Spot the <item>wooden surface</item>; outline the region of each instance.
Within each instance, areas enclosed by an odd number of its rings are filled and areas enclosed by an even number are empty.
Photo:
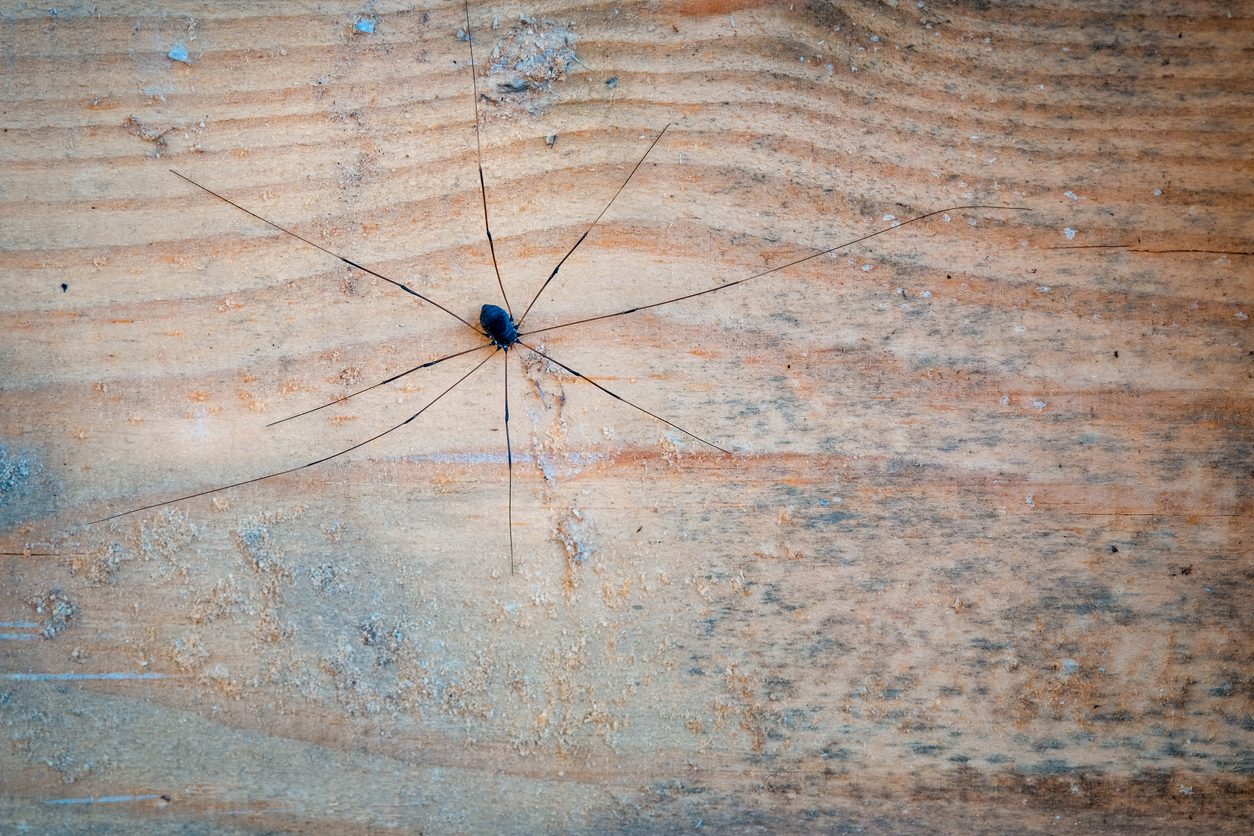
[[[1251,72],[1249,7],[1225,3],[892,3],[474,4],[481,81],[483,161],[502,274],[516,310],[593,219],[664,124],[668,133],[526,322],[530,328],[625,309],[748,276],[929,210],[977,202],[1027,208],[955,212],[696,300],[539,336],[546,351],[632,400],[734,451],[723,457],[521,351],[510,359],[518,574],[508,574],[501,356],[408,427],[335,463],[98,525],[87,520],[298,465],[399,423],[471,366],[465,357],[278,428],[265,425],[477,340],[456,320],[254,220],[169,174],[171,167],[333,250],[423,291],[469,319],[498,296],[483,234],[462,6],[334,3],[33,6],[4,3],[0,183],[2,407],[0,609],[0,821],[42,832],[508,832],[513,831],[1248,832],[1254,731],[1251,674]],[[527,90],[501,91],[521,65]]]

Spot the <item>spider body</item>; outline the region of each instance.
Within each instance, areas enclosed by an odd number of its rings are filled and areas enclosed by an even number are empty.
[[[486,334],[492,343],[501,348],[507,350],[518,342],[519,336],[516,325],[511,315],[504,309],[498,306],[490,304],[486,304],[481,307],[480,318],[480,323]]]

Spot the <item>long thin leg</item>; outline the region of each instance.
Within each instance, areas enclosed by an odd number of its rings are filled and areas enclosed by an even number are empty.
[[[505,374],[504,395],[505,407],[504,411],[505,433],[507,445],[508,494],[507,515],[510,551],[510,569],[511,575],[515,574],[515,556],[512,523],[513,489],[512,456],[512,446],[509,429],[508,372],[509,366],[508,349],[504,349],[506,353],[504,360]]]
[[[516,324],[519,328],[534,305],[544,291],[557,274],[564,263],[586,238],[624,189],[639,169],[649,154],[657,144],[670,126],[669,122],[657,135],[607,204],[566,254],[558,263],[537,292]]]
[[[421,364],[399,373],[379,382],[334,400],[301,412],[277,420],[266,425],[268,428],[346,401],[353,397],[397,380],[416,371],[434,366],[445,361],[491,347],[492,343],[487,343],[433,360]]]
[[[177,171],[170,169],[172,173],[194,186],[258,220],[327,254],[350,266],[389,283],[450,315],[482,336],[483,332],[461,316],[401,282],[390,278],[349,259],[254,212],[193,180]]]
[[[9,557],[44,557],[77,556],[84,556],[86,553],[72,553],[25,551],[0,551],[0,556]]]
[[[731,451],[721,447],[650,411],[626,399],[597,382],[559,361],[547,354],[520,340],[518,344],[522,345],[547,360],[564,369],[573,375],[586,381],[598,389],[614,398],[710,447],[728,455],[732,455]]]
[[[1027,211],[1026,207],[997,206],[993,205],[965,205],[938,210],[914,217],[893,226],[884,228],[821,251],[732,282],[654,303],[639,306],[614,313],[585,318],[556,325],[520,332],[520,336],[529,336],[581,324],[613,318],[701,296],[730,288],[840,250],[899,228],[947,212],[974,209],[991,209]]]
[[[481,197],[486,233],[499,288],[507,310],[512,317],[512,309],[504,288],[496,256],[493,237],[490,230],[486,197],[486,189],[482,164],[482,155],[480,135],[480,120],[478,106],[477,74],[473,46],[473,36],[470,23],[468,0],[464,0],[464,10],[466,26],[466,38],[470,53],[475,119],[475,136]]]
[[[306,464],[246,480],[182,496],[117,513],[97,520],[93,520],[89,524],[100,523],[132,514],[239,487],[299,471],[328,461],[362,447],[410,423],[473,374],[494,356],[495,351],[450,386],[405,420],[365,440],[332,454]]]

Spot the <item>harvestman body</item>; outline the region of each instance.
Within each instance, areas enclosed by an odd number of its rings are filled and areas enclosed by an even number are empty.
[[[526,336],[622,316],[724,290],[835,252],[897,228],[947,212],[968,209],[1021,209],[1017,207],[982,205],[964,205],[929,212],[838,245],[746,277],[692,293],[620,311],[526,331],[520,329],[534,305],[567,260],[606,213],[670,127],[663,127],[609,202],[550,273],[519,318],[515,321],[500,273],[489,223],[479,132],[478,89],[468,3],[464,7],[474,97],[475,133],[485,231],[504,307],[485,303],[480,310],[478,328],[465,318],[405,284],[381,274],[261,216],[176,171],[171,172],[196,187],[272,227],[315,248],[352,267],[384,281],[451,316],[486,340],[479,346],[431,360],[335,400],[276,421],[271,426],[315,412],[442,362],[490,348],[494,351],[405,420],[354,445],[306,464],[116,513],[92,522],[101,522],[285,475],[340,457],[409,424],[482,367],[499,351],[504,352],[505,403],[504,414],[509,489],[507,510],[511,574],[515,569],[513,533],[513,460],[509,429],[508,383],[509,351],[519,345],[617,400],[728,456],[732,452],[626,399],[523,340]]]

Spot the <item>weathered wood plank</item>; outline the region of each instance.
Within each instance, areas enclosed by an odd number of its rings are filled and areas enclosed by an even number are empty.
[[[4,371],[0,464],[0,697],[9,743],[0,750],[0,818],[39,830],[150,831],[202,822],[216,832],[359,830],[367,832],[681,829],[1244,832],[1251,812],[1250,287],[1250,19],[1228,4],[701,3],[477,5],[471,11],[480,68],[530,69],[533,82],[576,54],[550,85],[509,93],[502,71],[481,78],[483,163],[501,270],[516,312],[597,214],[660,129],[673,126],[525,323],[536,328],[630,308],[752,275],[931,209],[969,203],[1027,206],[1027,211],[958,211],[699,299],[535,336],[560,360],[735,453],[725,458],[534,359],[510,358],[518,575],[508,574],[501,357],[402,432],[318,468],[94,526],[85,521],[320,458],[403,420],[473,365],[469,356],[277,428],[264,425],[478,340],[454,319],[253,220],[168,173],[170,168],[471,318],[499,295],[484,241],[462,6],[318,3],[39,8],[8,4],[0,21],[5,66],[0,164],[0,342]]]

